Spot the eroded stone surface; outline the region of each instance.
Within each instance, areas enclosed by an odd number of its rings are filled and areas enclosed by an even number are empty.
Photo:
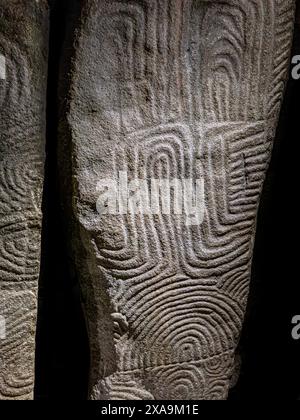
[[[107,1],[85,0],[76,39],[68,106],[61,124],[63,159],[61,165],[62,174],[74,177],[64,183],[65,203],[72,198],[72,241],[80,274],[92,352],[91,383],[91,399],[225,399],[233,375],[234,357],[240,334],[247,300],[258,203],[271,152],[288,67],[294,15],[294,0],[181,0]],[[128,173],[128,179],[189,178],[204,180],[205,212],[203,224],[189,226],[184,215],[100,215],[96,206],[99,195],[98,183],[103,179],[117,179],[119,171]],[[65,160],[72,162],[72,167],[65,171]]]
[[[41,205],[43,178],[45,131],[45,112],[47,68],[48,22],[48,8],[46,0],[0,0],[0,187],[0,374],[0,399],[29,399],[33,398],[34,372],[35,334],[40,253],[41,216]]]

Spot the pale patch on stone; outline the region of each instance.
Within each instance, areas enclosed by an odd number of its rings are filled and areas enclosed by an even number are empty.
[[[0,80],[5,80],[6,78],[6,59],[0,52]]]
[[[4,317],[0,315],[0,339],[2,340],[6,338],[6,322],[5,317]]]

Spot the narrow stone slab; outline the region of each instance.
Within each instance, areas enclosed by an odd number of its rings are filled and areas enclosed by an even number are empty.
[[[125,1],[85,0],[76,38],[68,103],[61,124],[61,170],[67,217],[72,217],[72,242],[80,275],[92,353],[90,398],[97,399],[225,399],[234,373],[234,361],[247,301],[258,204],[271,153],[289,62],[295,4],[294,0],[163,0]],[[149,210],[146,187],[153,193],[156,180],[177,182],[177,194],[171,193],[171,211],[166,200],[166,184],[158,186],[160,196]],[[191,179],[198,199],[195,212],[189,202],[188,188],[184,183]],[[186,205],[184,213],[177,210],[182,198]],[[67,160],[72,167],[64,168]]]
[[[41,212],[45,139],[45,111],[47,75],[48,23],[48,8],[46,0],[0,0],[0,187],[0,399],[33,399],[34,373],[35,334],[37,308],[37,299],[40,258]]]

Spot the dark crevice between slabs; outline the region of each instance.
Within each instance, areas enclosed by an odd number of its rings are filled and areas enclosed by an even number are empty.
[[[60,205],[60,181],[58,175],[57,159],[58,131],[58,92],[61,57],[64,53],[64,42],[66,34],[67,20],[72,12],[70,8],[75,1],[58,0],[50,2],[51,11],[50,24],[50,42],[47,105],[47,128],[46,167],[43,204],[42,250],[41,265],[36,356],[36,367],[35,400],[59,400],[66,399],[83,400],[87,398],[89,356],[85,324],[81,307],[78,281],[69,261],[65,231],[65,224]]]

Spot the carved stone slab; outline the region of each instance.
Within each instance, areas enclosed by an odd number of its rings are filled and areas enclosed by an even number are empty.
[[[0,221],[0,399],[29,399],[33,398],[34,371],[35,334],[40,253],[41,215],[45,133],[45,109],[47,77],[48,13],[47,1],[43,0],[0,0]]]
[[[72,194],[73,242],[77,267],[80,273],[92,353],[90,398],[98,399],[225,399],[234,373],[234,360],[247,301],[258,204],[270,156],[288,68],[294,16],[294,0],[143,0],[137,1],[85,0],[76,40],[68,105],[61,126],[62,149],[65,154],[61,164],[63,174],[66,159],[71,161],[72,191],[68,190],[71,180],[65,182],[65,193]],[[98,204],[102,181],[118,180],[119,198],[127,195],[125,177],[130,181],[142,178],[149,184],[154,179],[201,180],[203,202],[198,211],[199,223],[187,222],[187,214],[129,212],[119,205],[116,212],[109,201],[104,205],[113,210],[105,214]],[[133,187],[128,196],[136,194]]]

